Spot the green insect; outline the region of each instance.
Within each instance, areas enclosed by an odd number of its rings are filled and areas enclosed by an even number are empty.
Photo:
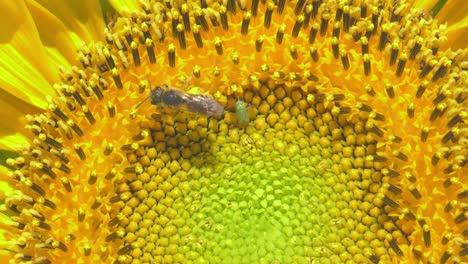
[[[243,126],[247,124],[250,121],[248,113],[248,104],[241,100],[238,100],[236,103],[236,113],[238,120],[239,124]]]

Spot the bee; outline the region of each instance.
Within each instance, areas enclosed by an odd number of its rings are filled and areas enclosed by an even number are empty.
[[[149,97],[143,101],[138,104],[135,108],[136,109],[144,102],[149,99],[153,105],[177,109],[180,109],[199,114],[204,115],[211,117],[216,116],[222,116],[224,113],[224,107],[212,97],[208,95],[204,94],[190,94],[180,89],[164,84],[151,90]]]

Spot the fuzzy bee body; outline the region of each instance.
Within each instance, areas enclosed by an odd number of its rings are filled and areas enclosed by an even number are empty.
[[[224,111],[224,107],[218,103],[215,99],[208,95],[202,94],[190,94],[183,91],[179,89],[165,85],[160,86],[152,90],[150,96],[151,104],[160,106],[164,106],[172,108],[184,109],[184,110],[208,116],[219,116],[223,115]]]

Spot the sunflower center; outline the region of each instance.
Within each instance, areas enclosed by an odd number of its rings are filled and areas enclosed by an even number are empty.
[[[365,119],[355,122],[345,120],[352,110],[339,105],[344,96],[313,93],[306,96],[299,87],[282,84],[269,86],[266,80],[258,90],[247,89],[242,98],[248,117],[245,123],[240,114],[229,107],[222,119],[208,118],[173,108],[162,109],[161,114],[152,114],[139,135],[146,135],[141,145],[126,154],[132,166],[126,170],[136,177],[129,181],[127,188],[121,188],[120,197],[132,197],[128,193],[137,193],[125,203],[124,216],[119,219],[125,240],[121,253],[142,260],[148,260],[184,262],[189,260],[210,261],[232,259],[234,263],[263,261],[274,262],[306,261],[321,257],[332,258],[338,261],[350,260],[363,261],[371,256],[369,252],[362,251],[376,235],[370,231],[377,229],[382,200],[380,194],[386,190],[378,182],[381,176],[378,169],[383,160],[375,160],[375,140],[364,132]],[[372,243],[371,252],[388,253],[383,242],[376,239]],[[239,104],[239,99],[228,97],[228,106]]]

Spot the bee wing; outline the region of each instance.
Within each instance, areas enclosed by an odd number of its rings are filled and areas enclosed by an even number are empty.
[[[215,99],[208,95],[202,94],[198,94],[196,95],[190,95],[190,96],[186,102],[186,106],[189,111],[209,116],[218,116],[223,114],[224,112],[224,107],[215,100]]]

